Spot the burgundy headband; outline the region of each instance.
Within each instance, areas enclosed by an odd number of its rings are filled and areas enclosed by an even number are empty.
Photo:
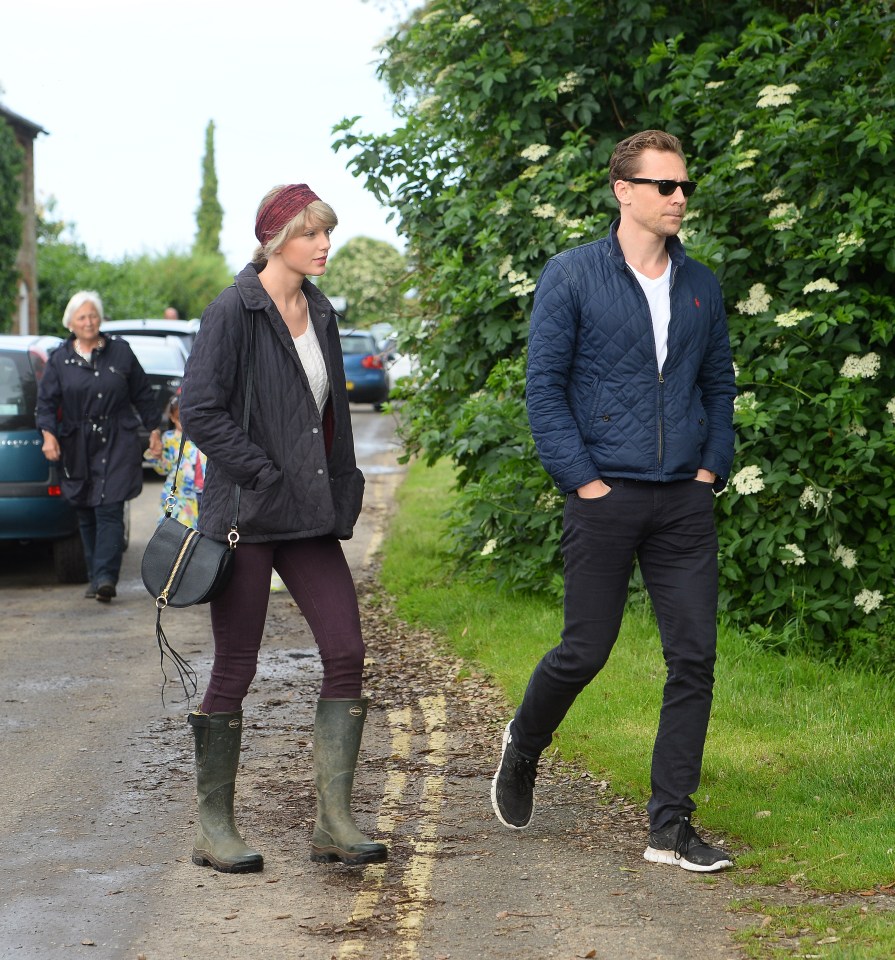
[[[309,204],[320,199],[306,184],[293,184],[285,187],[265,205],[259,211],[256,219],[255,236],[263,247],[271,240]]]

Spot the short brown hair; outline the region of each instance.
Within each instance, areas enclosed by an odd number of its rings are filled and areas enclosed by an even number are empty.
[[[609,183],[612,188],[618,180],[624,180],[637,175],[641,155],[646,150],[650,149],[675,153],[686,163],[686,158],[680,141],[676,136],[660,130],[647,130],[632,135],[621,141],[616,145],[609,163]]]

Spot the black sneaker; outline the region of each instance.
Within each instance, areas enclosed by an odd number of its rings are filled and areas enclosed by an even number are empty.
[[[533,792],[538,760],[524,757],[517,752],[513,744],[508,723],[503,735],[501,762],[492,781],[491,794],[492,806],[497,817],[501,823],[512,829],[522,829],[530,825],[533,809]]]
[[[96,589],[96,598],[98,601],[108,603],[117,594],[115,585],[111,583],[101,583]]]
[[[647,861],[679,866],[686,870],[697,872],[713,872],[733,865],[732,856],[721,848],[713,847],[701,839],[692,826],[687,815],[680,815],[677,820],[657,831],[651,831],[649,835],[649,845],[643,855]]]
[[[90,584],[85,588],[84,597],[90,599],[95,599],[97,594],[96,593],[96,587],[92,584]]]

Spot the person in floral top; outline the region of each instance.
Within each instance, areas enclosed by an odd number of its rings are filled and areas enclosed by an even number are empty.
[[[173,516],[186,526],[196,529],[201,496],[204,487],[205,457],[189,439],[184,442],[183,455],[177,477]],[[159,518],[159,524],[164,517],[175,482],[175,475],[182,436],[179,412],[179,396],[173,396],[168,407],[168,416],[172,427],[162,435],[162,452],[159,458],[146,456],[146,462],[151,464],[156,473],[167,477],[161,495],[162,512]]]

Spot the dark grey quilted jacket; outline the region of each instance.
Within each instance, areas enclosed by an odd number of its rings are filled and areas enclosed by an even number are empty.
[[[349,539],[362,505],[364,477],[357,468],[336,316],[327,298],[307,279],[303,287],[330,381],[330,396],[321,418],[287,326],[259,280],[256,268],[250,263],[206,309],[188,362],[182,388],[181,417],[185,433],[209,459],[199,514],[199,530],[214,539],[225,540],[232,520],[234,484],[242,486],[239,514],[239,538],[248,543],[328,535]],[[248,436],[242,428],[251,316],[255,315],[255,376]]]

